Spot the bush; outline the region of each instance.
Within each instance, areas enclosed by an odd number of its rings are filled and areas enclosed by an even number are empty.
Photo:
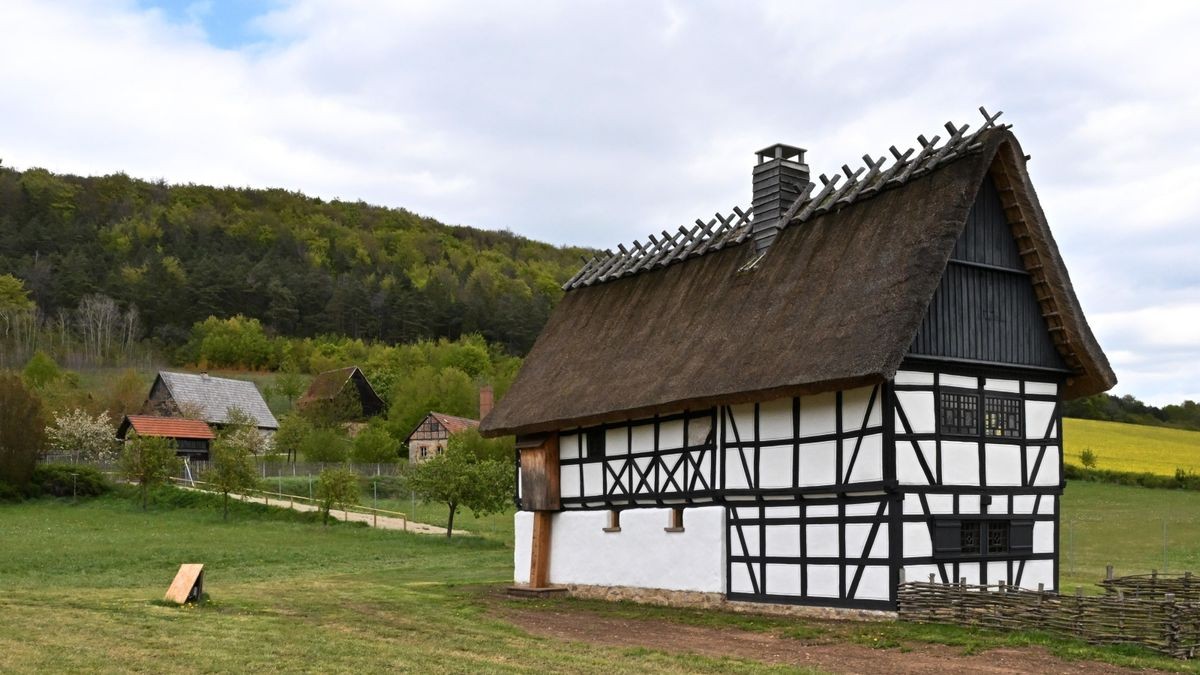
[[[1083,467],[1068,464],[1064,466],[1064,479],[1163,489],[1200,490],[1200,475],[1177,468],[1175,476],[1166,476],[1145,472],[1127,472]]]
[[[325,469],[320,475],[316,490],[316,497],[320,504],[320,509],[323,516],[323,521],[327,526],[331,509],[338,507],[344,508],[359,502],[360,494],[358,479],[354,473],[344,469]]]
[[[90,466],[63,464],[44,464],[36,467],[32,477],[33,488],[40,494],[58,497],[68,497],[73,495],[81,497],[90,497],[103,495],[111,491],[112,485],[106,476],[98,470]]]
[[[1089,447],[1081,453],[1081,462],[1084,467],[1089,468],[1096,468],[1098,462],[1096,454]]]
[[[0,375],[0,482],[6,483],[15,491],[22,492],[29,487],[37,459],[42,453],[46,444],[44,408],[41,399],[26,387],[20,378],[14,375]]]
[[[354,462],[370,464],[371,463],[390,463],[397,462],[399,458],[399,445],[386,430],[378,426],[371,426],[361,431],[354,439],[352,455]]]
[[[300,452],[306,461],[315,462],[341,463],[348,459],[350,452],[350,443],[344,435],[335,429],[315,429],[302,440],[300,446]]]

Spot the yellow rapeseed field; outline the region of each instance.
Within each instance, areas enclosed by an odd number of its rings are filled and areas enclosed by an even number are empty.
[[[1080,455],[1089,447],[1097,457],[1097,468],[1120,471],[1143,472],[1173,476],[1178,468],[1200,474],[1200,432],[1113,422],[1068,418],[1064,420],[1065,463],[1081,466]]]

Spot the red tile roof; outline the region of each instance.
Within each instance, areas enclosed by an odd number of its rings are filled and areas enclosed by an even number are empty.
[[[434,417],[447,431],[450,434],[454,434],[469,428],[475,428],[479,426],[479,421],[467,418],[459,417],[431,411],[430,416]]]
[[[173,438],[194,439],[213,439],[215,436],[208,424],[201,420],[167,417],[136,415],[130,415],[125,419],[139,435]]]

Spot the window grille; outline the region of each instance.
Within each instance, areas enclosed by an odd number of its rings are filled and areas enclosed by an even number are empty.
[[[978,521],[967,521],[961,523],[960,530],[960,552],[964,554],[976,554],[980,552],[980,545],[981,523]]]
[[[988,553],[1005,553],[1009,551],[1009,522],[1005,521],[992,521],[988,523],[987,531],[988,545]]]
[[[940,411],[941,432],[945,434],[964,435],[974,435],[978,433],[978,418],[979,398],[977,394],[945,391],[941,392]]]
[[[984,435],[989,436],[1007,438],[1021,438],[1021,427],[1022,405],[1020,400],[1015,398],[992,396],[986,396],[985,401],[985,424]]]

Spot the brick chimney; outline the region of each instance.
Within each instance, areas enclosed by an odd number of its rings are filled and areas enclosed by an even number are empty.
[[[806,149],[782,144],[776,144],[756,152],[757,162],[753,169],[753,216],[751,227],[755,254],[762,253],[772,244],[778,233],[786,224],[781,221],[786,211],[800,195],[810,181],[809,167],[804,162]]]
[[[480,388],[479,397],[479,420],[483,419],[492,411],[494,400],[494,391],[492,385],[486,385]]]

